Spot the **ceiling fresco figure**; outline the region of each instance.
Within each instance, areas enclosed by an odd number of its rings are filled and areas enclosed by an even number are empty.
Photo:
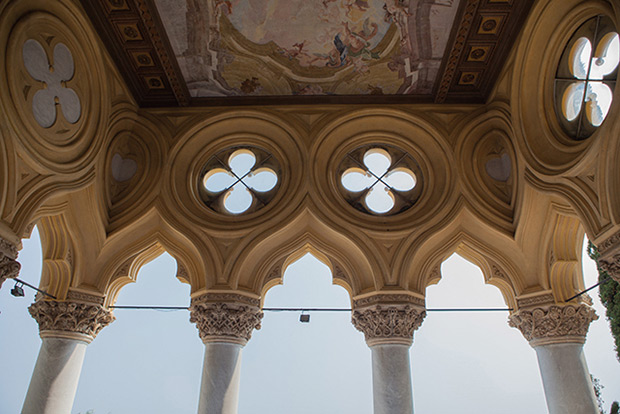
[[[388,0],[317,0],[313,1],[291,0],[157,0],[157,7],[190,93],[194,97],[261,95],[348,95],[381,94],[426,94],[432,91],[458,6],[460,1]]]

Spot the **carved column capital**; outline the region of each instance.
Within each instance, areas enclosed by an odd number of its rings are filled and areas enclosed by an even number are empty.
[[[21,264],[17,260],[18,252],[16,246],[14,245],[4,238],[0,237],[0,288],[6,279],[15,278],[19,275]]]
[[[567,305],[563,306],[551,305],[522,309],[512,314],[509,318],[509,325],[519,329],[532,347],[543,345],[559,343],[584,343],[590,323],[598,318],[594,310],[590,306],[583,304],[578,305]]]
[[[605,272],[611,277],[619,283],[620,283],[620,231],[602,242],[598,246],[600,255],[597,261],[598,268]]]
[[[352,316],[352,322],[356,329],[364,333],[368,346],[383,344],[403,344],[409,346],[413,343],[413,334],[421,325],[426,315],[423,299],[404,294],[392,294],[388,295],[376,295],[366,298],[355,300]]]
[[[105,308],[100,303],[91,303],[75,301],[56,301],[40,300],[33,303],[29,308],[29,313],[39,323],[40,336],[43,338],[48,337],[77,339],[90,343],[103,328],[115,320],[111,311]]]
[[[195,322],[203,343],[214,342],[226,342],[239,344],[243,346],[250,340],[253,329],[260,329],[263,313],[260,309],[260,303],[258,299],[248,297],[244,295],[229,293],[217,293],[215,294],[206,294],[193,299],[190,306],[190,322]]]

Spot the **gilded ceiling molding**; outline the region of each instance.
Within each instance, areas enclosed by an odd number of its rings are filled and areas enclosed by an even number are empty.
[[[509,317],[509,326],[518,328],[532,347],[551,344],[574,343],[584,343],[590,323],[598,318],[594,310],[587,304],[560,306],[556,305],[536,306],[519,310]]]
[[[35,301],[29,308],[29,313],[38,322],[41,337],[78,339],[90,343],[103,328],[115,320],[113,313],[101,305],[102,297],[76,292],[71,292],[69,297],[73,299],[63,302],[44,300]]]
[[[368,346],[387,344],[401,344],[409,346],[413,343],[413,334],[421,325],[426,315],[424,298],[404,293],[382,293],[353,300],[352,322],[356,329],[364,333]]]
[[[16,278],[19,274],[21,264],[16,260],[18,255],[17,247],[4,238],[0,237],[0,288],[5,280],[11,278]]]
[[[263,313],[260,309],[260,299],[232,292],[216,292],[214,293],[207,293],[192,299],[190,307],[190,322],[195,322],[203,343],[214,342],[220,342],[233,343],[245,346],[249,340],[254,329],[260,329]]]

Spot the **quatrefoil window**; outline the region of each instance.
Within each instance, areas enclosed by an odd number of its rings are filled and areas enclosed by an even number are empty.
[[[348,154],[342,163],[339,171],[341,188],[341,192],[347,201],[356,208],[366,213],[381,215],[390,215],[398,213],[412,206],[420,195],[421,189],[420,181],[421,173],[418,165],[413,158],[403,151],[389,146],[380,147],[376,146],[366,146],[358,149]]]
[[[611,21],[602,15],[589,20],[578,29],[567,44],[559,65],[556,77],[556,89],[555,93],[556,109],[560,122],[568,134],[575,139],[583,139],[588,137],[602,124],[608,113],[613,97],[613,91],[616,82],[620,52],[620,39]]]
[[[279,166],[275,158],[266,152],[257,148],[237,148],[224,151],[211,158],[203,170],[202,185],[203,189],[202,193],[204,201],[213,209],[219,212],[231,214],[239,214],[254,211],[266,205],[273,197],[279,183],[278,176]]]
[[[56,122],[57,114],[56,106],[60,105],[63,115],[69,123],[74,124],[79,120],[81,113],[80,99],[74,90],[67,87],[66,83],[73,78],[75,70],[72,54],[64,44],[58,42],[53,50],[53,65],[49,60],[44,48],[37,40],[29,39],[23,44],[22,53],[25,68],[32,78],[43,83],[42,88],[35,93],[32,103],[33,115],[38,124],[44,128],[49,128]]]

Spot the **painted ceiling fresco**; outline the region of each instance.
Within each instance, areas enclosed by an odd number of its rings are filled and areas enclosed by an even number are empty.
[[[435,84],[458,9],[460,0],[173,0],[154,0],[159,15],[191,97],[212,97],[239,96],[431,94]]]

